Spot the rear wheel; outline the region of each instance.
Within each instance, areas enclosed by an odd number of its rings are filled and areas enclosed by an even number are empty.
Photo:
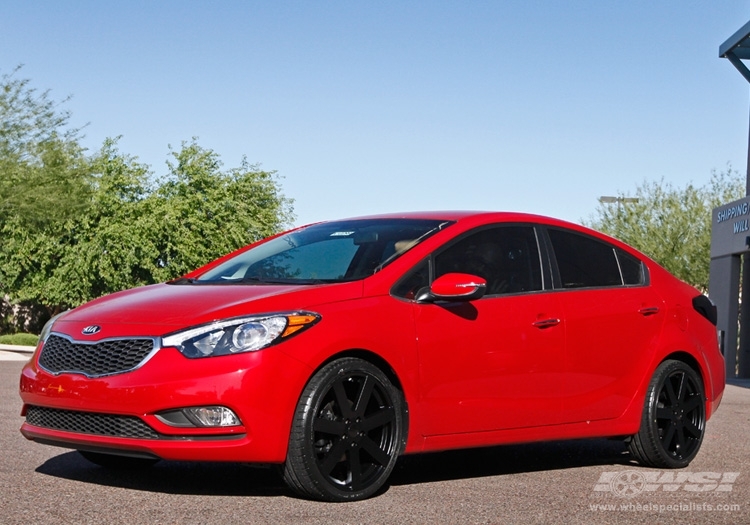
[[[389,476],[401,451],[404,431],[403,400],[401,394],[381,370],[369,362],[356,358],[343,358],[327,364],[311,378],[303,393],[296,409],[284,471],[284,479],[291,488],[302,496],[326,501],[351,501],[370,497],[381,488]]]
[[[643,465],[661,468],[681,468],[687,466],[697,454],[702,442],[705,430],[705,400],[703,383],[696,371],[683,362],[675,360],[666,360],[656,370],[648,389],[639,432],[630,441],[629,448],[632,455]]]

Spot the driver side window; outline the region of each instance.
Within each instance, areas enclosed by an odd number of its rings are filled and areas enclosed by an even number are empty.
[[[532,226],[500,226],[475,232],[462,239],[435,257],[435,277],[452,272],[466,273],[479,276],[487,281],[487,295],[511,294],[542,290],[541,266],[536,236]]]
[[[434,256],[434,264],[433,279],[448,273],[464,273],[479,276],[487,281],[487,295],[511,294],[542,290],[543,286],[540,258],[536,234],[533,226],[498,226],[470,233]],[[394,295],[412,299],[418,290],[428,285],[430,276],[428,261],[422,261],[393,288]]]

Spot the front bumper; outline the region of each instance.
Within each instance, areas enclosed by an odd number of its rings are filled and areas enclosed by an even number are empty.
[[[27,419],[20,429],[25,438],[42,443],[77,449],[142,457],[154,457],[169,460],[280,463],[285,459],[292,418],[301,391],[311,372],[307,366],[273,347],[257,352],[201,359],[187,359],[174,348],[160,348],[142,367],[126,373],[97,378],[88,378],[80,374],[64,373],[55,376],[38,366],[38,354],[22,369],[20,392],[24,405],[22,413]],[[225,406],[239,416],[242,425],[216,428],[188,428],[169,425],[155,415],[180,408],[212,405]]]

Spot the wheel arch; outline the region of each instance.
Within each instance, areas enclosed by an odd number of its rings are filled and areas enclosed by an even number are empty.
[[[643,405],[645,401],[649,384],[659,366],[666,361],[671,360],[675,360],[683,362],[695,371],[698,375],[703,385],[705,399],[707,411],[707,420],[710,416],[710,401],[707,382],[707,372],[696,357],[690,352],[679,347],[676,349],[654,354],[647,371],[649,373],[644,373],[635,394],[631,400],[629,406],[620,417],[621,422],[625,425],[633,429],[633,432],[637,432],[641,424]]]
[[[658,362],[654,368],[654,371],[664,362],[668,360],[678,360],[690,366],[699,376],[703,384],[705,396],[707,387],[706,382],[706,377],[703,368],[697,359],[689,352],[682,350],[677,350],[665,356]]]
[[[696,373],[701,381],[703,386],[704,400],[706,408],[706,422],[712,417],[714,411],[718,404],[712,401],[716,396],[715,391],[717,386],[713,384],[708,368],[708,363],[703,363],[691,353],[683,350],[677,350],[665,356],[662,360],[655,365],[654,370],[665,361],[670,359],[680,361],[691,367]]]

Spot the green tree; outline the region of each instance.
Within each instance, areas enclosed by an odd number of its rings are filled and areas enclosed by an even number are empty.
[[[0,223],[9,220],[21,221],[26,228],[39,228],[60,222],[81,212],[88,204],[89,181],[88,164],[84,150],[79,143],[80,129],[69,126],[70,113],[61,109],[63,102],[56,102],[50,98],[49,91],[39,92],[31,87],[28,79],[17,78],[20,66],[11,73],[0,76]]]
[[[149,211],[143,215],[153,220],[143,228],[157,235],[151,238],[159,251],[155,275],[164,280],[179,276],[239,247],[277,232],[290,224],[293,218],[292,202],[281,194],[276,172],[261,170],[258,165],[249,164],[244,157],[239,167],[223,171],[219,156],[214,151],[200,147],[194,139],[184,143],[179,151],[171,151],[172,158],[168,163],[169,173],[148,201]]]
[[[45,305],[51,315],[66,307],[74,305],[122,286],[145,283],[132,278],[132,261],[121,253],[133,244],[128,242],[118,242],[129,230],[137,216],[136,203],[146,197],[148,170],[129,157],[120,155],[116,148],[116,140],[107,140],[98,155],[86,160],[89,200],[83,213],[49,222],[42,227],[31,229],[27,228],[25,216],[15,215],[5,221],[0,232],[4,239],[0,264],[0,290],[17,302],[30,302]]]
[[[634,194],[618,193],[619,203],[599,203],[593,216],[584,224],[617,238],[638,249],[658,262],[677,277],[703,290],[708,290],[709,274],[711,225],[711,213],[713,208],[740,198],[744,195],[744,179],[729,166],[724,172],[713,172],[709,183],[703,186],[687,185],[681,189],[663,181],[655,182],[645,181],[637,187]],[[638,199],[634,202],[627,202],[622,199]]]
[[[89,159],[91,179],[90,202],[87,210],[54,226],[29,231],[18,217],[4,223],[0,229],[4,240],[0,262],[0,293],[6,293],[16,301],[26,301],[44,305],[51,315],[67,307],[73,307],[107,293],[175,278],[228,252],[276,232],[288,225],[292,218],[291,201],[282,196],[275,172],[265,172],[243,161],[238,168],[222,171],[219,156],[213,151],[199,147],[195,140],[172,152],[174,161],[168,163],[170,174],[154,187],[148,166],[117,150],[117,140],[107,140],[98,153]]]
[[[40,92],[30,86],[30,80],[17,77],[20,67],[0,77],[0,301],[44,306],[50,315],[111,292],[175,278],[219,256],[285,228],[292,220],[292,201],[283,196],[275,171],[265,171],[243,159],[239,167],[224,170],[218,154],[197,144],[196,138],[170,153],[169,172],[164,178],[155,180],[150,168],[118,150],[117,139],[107,139],[99,151],[89,156],[80,144],[80,129],[70,126],[70,113],[61,107],[65,103],[52,100],[48,91]],[[8,304],[0,304],[0,330],[7,326]]]

